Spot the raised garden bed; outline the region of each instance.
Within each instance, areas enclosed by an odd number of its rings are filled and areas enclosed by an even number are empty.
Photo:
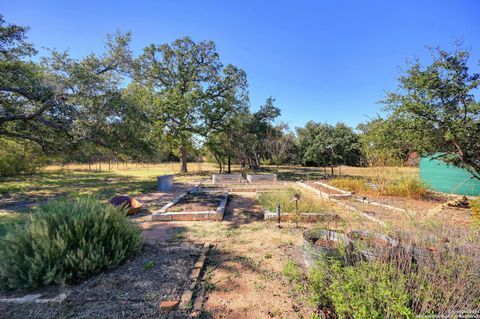
[[[320,229],[312,229],[305,231],[303,235],[304,239],[303,251],[304,255],[304,260],[307,267],[312,267],[319,260],[339,259],[342,258],[342,250],[350,244],[350,239],[344,234],[332,230]]]
[[[281,221],[323,222],[331,222],[336,223],[341,221],[341,218],[336,214],[333,211],[332,203],[327,200],[322,200],[309,193],[293,188],[282,189],[282,190],[262,192],[257,192],[257,198],[261,206],[264,213],[264,219],[276,221],[278,218],[276,211],[277,202],[280,204],[280,217]],[[294,198],[299,195],[298,206],[298,215]]]
[[[164,206],[158,211],[152,213],[152,220],[157,221],[189,221],[212,220],[222,220],[227,202],[228,198],[228,192],[204,191],[206,190],[200,191],[197,189],[186,193],[176,198]]]
[[[317,190],[322,193],[328,195],[325,197],[333,197],[337,198],[342,197],[349,197],[352,195],[351,192],[345,191],[329,185],[325,183],[317,181],[313,181],[315,182],[311,182],[303,183]]]
[[[277,181],[277,174],[247,174],[247,181],[252,184],[267,184],[276,183]]]
[[[212,177],[212,183],[215,184],[240,184],[242,181],[242,175],[240,174],[213,174]]]

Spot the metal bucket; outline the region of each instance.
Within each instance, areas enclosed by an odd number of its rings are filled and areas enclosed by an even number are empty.
[[[320,229],[313,229],[307,230],[303,233],[304,240],[303,250],[305,265],[309,268],[315,265],[316,261],[322,260],[327,261],[331,259],[341,260],[343,255],[342,250],[350,244],[350,241],[346,235],[332,230]],[[324,240],[333,242],[333,246],[329,247],[316,244],[320,240]]]
[[[173,187],[173,175],[161,175],[163,176],[158,176],[157,185],[157,191],[165,192],[170,191]]]

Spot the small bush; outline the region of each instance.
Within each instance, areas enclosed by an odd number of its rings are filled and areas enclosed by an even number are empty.
[[[407,289],[407,280],[394,266],[377,262],[361,262],[354,266],[342,266],[339,262],[333,261],[313,269],[309,275],[310,285],[313,301],[317,304],[333,308],[338,318],[353,318],[357,319],[364,318],[413,318],[413,313],[409,307],[410,299]]]
[[[4,139],[0,139],[0,176],[12,176],[24,173],[33,173],[40,167],[45,166],[47,158],[41,152],[38,146],[28,142],[19,143]]]
[[[433,252],[420,243],[415,244],[405,237],[399,241],[403,244],[395,247],[377,247],[375,253],[376,261],[358,261],[352,265],[344,266],[337,261],[321,262],[311,270],[308,279],[308,286],[312,302],[317,306],[320,314],[323,310],[333,311],[338,318],[411,318],[415,316],[454,318],[480,313],[480,271],[478,266],[480,262],[479,233],[464,234],[456,231],[456,236],[462,237],[462,243],[455,243],[455,248],[451,247],[453,241],[442,246],[438,242],[435,246],[439,249]]]
[[[135,253],[141,245],[140,232],[139,228],[131,224],[127,218],[125,212],[107,204],[100,203],[96,199],[88,197],[81,197],[72,201],[62,200],[52,202],[39,208],[24,226],[20,226],[8,233],[0,243],[0,277],[8,288],[35,287],[56,283],[60,284],[87,276],[100,270],[119,264]]]
[[[298,265],[291,260],[288,260],[283,269],[283,273],[286,278],[291,281],[298,281],[301,279],[302,273]]]

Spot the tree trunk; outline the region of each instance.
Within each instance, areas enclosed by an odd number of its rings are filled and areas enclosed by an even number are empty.
[[[219,173],[222,173],[223,169],[222,163],[219,159],[216,154],[213,154],[215,159],[217,162],[219,166]]]
[[[228,174],[231,174],[231,158],[229,155],[228,160]]]
[[[186,150],[184,146],[180,146],[180,150],[179,148],[180,154],[180,173],[186,173],[188,172],[187,167],[187,154]]]

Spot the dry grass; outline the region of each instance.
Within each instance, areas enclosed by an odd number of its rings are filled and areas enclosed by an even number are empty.
[[[410,176],[404,176],[393,178],[386,178],[376,176],[370,180],[363,178],[339,178],[331,180],[329,183],[338,188],[351,191],[357,194],[380,196],[393,196],[413,198],[421,198],[428,194],[428,187],[416,177]]]

